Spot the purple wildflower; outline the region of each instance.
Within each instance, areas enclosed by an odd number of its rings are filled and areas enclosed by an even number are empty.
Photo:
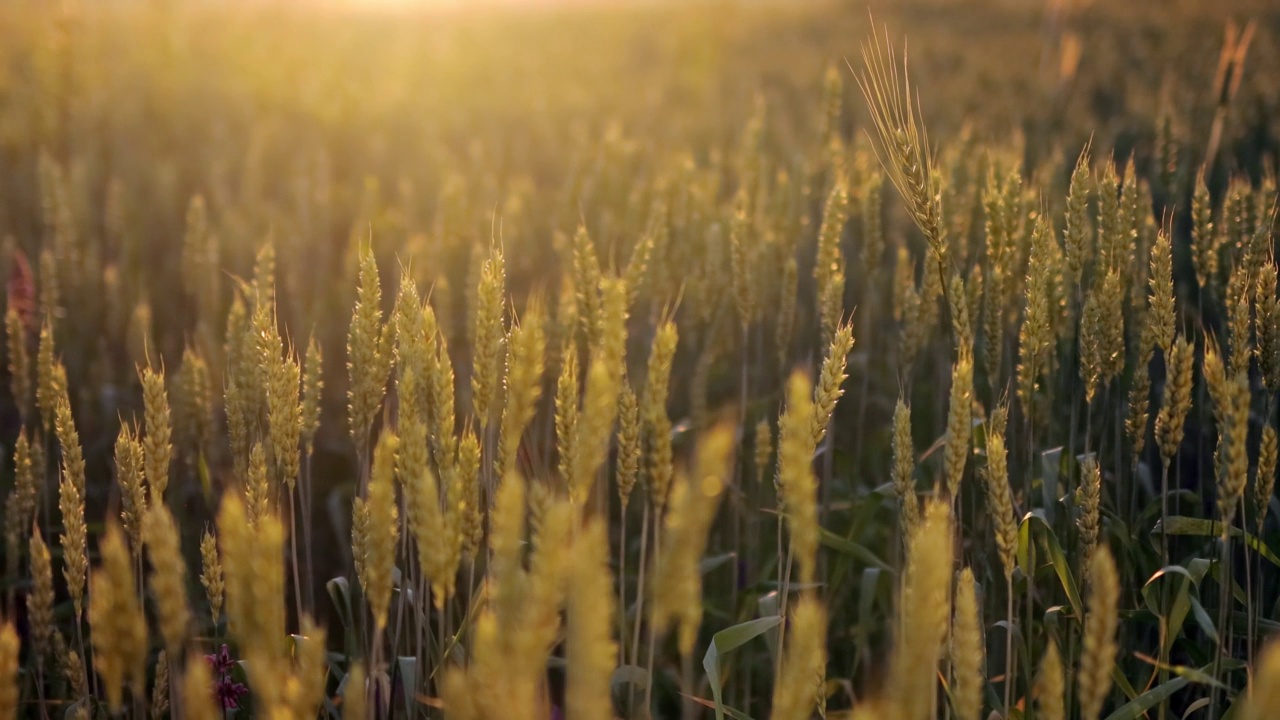
[[[236,682],[231,675],[236,663],[231,656],[227,645],[223,644],[218,652],[204,656],[217,676],[215,691],[216,696],[224,711],[238,709],[240,699],[248,693],[248,688],[242,683]]]

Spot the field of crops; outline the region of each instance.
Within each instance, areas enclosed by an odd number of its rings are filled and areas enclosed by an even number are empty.
[[[0,7],[0,275],[5,281],[0,463],[0,718],[74,718],[769,719],[1265,720],[1280,717],[1280,510],[1274,491],[1280,449],[1280,297],[1275,253],[1280,155],[1280,10],[1266,0],[1096,2],[988,0],[518,4],[468,9],[255,2],[18,0]]]

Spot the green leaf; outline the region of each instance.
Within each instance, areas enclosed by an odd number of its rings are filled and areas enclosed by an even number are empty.
[[[878,568],[864,568],[861,579],[858,606],[858,623],[857,628],[859,632],[864,633],[873,626],[871,619],[880,579],[884,573]]]
[[[1222,537],[1222,523],[1207,519],[1182,516],[1168,517],[1168,522],[1166,526],[1162,521],[1157,521],[1152,530],[1152,534],[1159,534],[1162,530],[1169,535],[1178,535],[1212,537]],[[1231,537],[1243,537],[1247,545],[1274,565],[1280,568],[1280,559],[1257,537],[1237,527],[1233,526],[1229,528]]]
[[[1074,613],[1077,618],[1084,618],[1083,604],[1067,558],[1052,528],[1040,510],[1027,513],[1020,524],[1017,549],[1018,562],[1024,573],[1030,577],[1034,571],[1030,566],[1030,547],[1033,529],[1039,526],[1049,553],[1049,559],[1071,604]]]
[[[348,655],[357,643],[355,636],[357,630],[352,606],[350,585],[345,577],[337,576],[326,582],[325,588],[333,604],[337,610],[344,629],[344,648]]]
[[[1190,570],[1178,565],[1171,565],[1163,568],[1151,576],[1142,588],[1142,595],[1149,610],[1155,615],[1167,618],[1168,631],[1165,638],[1165,650],[1172,648],[1173,644],[1180,635],[1182,626],[1190,609],[1189,590],[1197,582]],[[1164,597],[1168,582],[1176,582],[1176,589],[1171,598]],[[1165,607],[1164,603],[1167,598],[1170,606]]]
[[[1219,642],[1219,638],[1217,629],[1208,613],[1198,599],[1193,596],[1190,600],[1194,619],[1202,630],[1209,638],[1215,644]]]
[[[406,718],[414,718],[414,702],[417,695],[417,670],[418,658],[414,656],[397,656],[397,663],[402,685],[404,690],[401,694]]]
[[[1195,701],[1189,705],[1182,716],[1183,720],[1187,720],[1189,718],[1197,711],[1209,706],[1212,702],[1212,698],[1206,697]]]
[[[1174,693],[1188,684],[1189,680],[1184,677],[1177,677],[1149,690],[1119,708],[1105,719],[1108,720],[1135,720],[1140,717],[1148,710],[1167,699]]]
[[[866,564],[880,569],[887,572],[893,572],[892,568],[875,554],[864,546],[839,536],[824,528],[819,528],[821,543],[827,547],[855,558]]]
[[[776,590],[761,596],[757,602],[758,615],[762,618],[776,617],[780,615],[780,595]],[[776,662],[777,658],[778,640],[779,631],[766,633],[765,639],[772,659]]]
[[[1048,521],[1051,525],[1054,520],[1054,513],[1057,503],[1058,488],[1063,448],[1059,446],[1042,452],[1040,457],[1042,476],[1042,504]]]
[[[1112,668],[1112,674],[1113,682],[1131,701],[1137,699],[1138,693],[1124,674],[1118,663]]]
[[[723,720],[726,710],[722,700],[722,684],[719,671],[720,658],[728,653],[777,626],[782,622],[782,616],[776,616],[760,618],[726,628],[714,634],[703,660],[703,667],[713,694],[715,711],[717,720]]]
[[[640,701],[637,695],[649,686],[649,674],[643,667],[628,664],[617,667],[611,675],[610,680],[610,693],[617,706],[629,708],[635,703]]]

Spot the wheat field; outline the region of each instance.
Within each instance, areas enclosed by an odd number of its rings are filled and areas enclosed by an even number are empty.
[[[0,8],[0,273],[7,280],[1,393],[0,718],[274,718],[957,720],[1264,720],[1280,716],[1280,527],[1274,490],[1280,453],[1280,276],[1275,253],[1280,143],[1280,17],[1265,0],[1108,3],[920,0],[447,6],[17,0]]]

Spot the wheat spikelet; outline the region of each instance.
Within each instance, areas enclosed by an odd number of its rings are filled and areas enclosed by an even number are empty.
[[[698,566],[707,541],[707,534],[718,506],[720,497],[732,468],[733,430],[726,424],[720,424],[703,433],[698,439],[696,456],[691,475],[679,477],[672,490],[669,512],[665,516],[661,554],[655,560],[650,618],[656,633],[664,633],[674,620],[678,628],[677,646],[682,656],[688,656],[693,650],[702,615],[702,581]]]
[[[365,673],[362,663],[354,662],[348,670],[342,700],[342,720],[364,720],[367,716],[366,689],[366,680]],[[459,673],[449,669],[445,684],[446,689],[451,688],[452,684],[450,680],[461,677]],[[446,705],[449,709],[451,715],[455,714],[458,703],[446,701]],[[448,699],[452,697],[453,693],[447,690],[441,693]]]
[[[1211,289],[1217,281],[1220,261],[1221,230],[1214,222],[1212,202],[1203,171],[1197,177],[1192,203],[1192,260],[1198,282],[1202,288]]]
[[[33,526],[30,541],[30,569],[33,588],[27,598],[27,612],[31,633],[32,643],[37,662],[42,664],[45,658],[50,657],[52,649],[50,644],[54,629],[53,607],[54,597],[51,554],[37,525]]]
[[[391,362],[390,327],[382,324],[381,293],[378,271],[371,247],[365,246],[360,249],[360,264],[357,300],[352,313],[347,345],[347,367],[349,379],[348,398],[348,416],[350,431],[358,452],[362,457],[367,452],[370,428],[381,406]]]
[[[293,671],[287,674],[282,694],[282,707],[289,712],[288,717],[303,718],[315,716],[324,700],[328,674],[325,645],[327,632],[316,625],[309,615],[304,614],[299,621],[299,634],[294,643],[295,661]]]
[[[502,411],[499,462],[496,474],[500,478],[505,468],[514,465],[524,431],[534,417],[541,394],[546,351],[545,316],[540,299],[535,296],[529,300],[523,318],[512,328],[507,344],[506,402]]]
[[[256,252],[253,270],[253,280],[250,287],[260,306],[274,308],[276,301],[276,256],[274,238],[269,235]]]
[[[913,535],[919,516],[919,511],[914,479],[915,457],[911,428],[911,412],[910,407],[901,396],[897,403],[893,417],[894,431],[892,445],[893,460],[892,471],[894,488],[900,504],[901,534],[905,543]]]
[[[641,400],[641,418],[645,452],[645,473],[649,488],[651,499],[660,512],[667,504],[673,470],[673,452],[671,440],[671,424],[666,408],[669,393],[671,369],[678,341],[678,333],[675,323],[666,320],[656,329],[647,365],[646,383]]]
[[[962,350],[958,359],[953,366],[947,425],[947,436],[944,451],[944,471],[948,495],[953,498],[957,498],[969,452],[972,427],[973,365],[971,354]]]
[[[401,414],[397,430],[401,442],[396,464],[396,474],[404,495],[409,530],[416,543],[419,561],[434,590],[433,599],[438,609],[453,594],[456,570],[462,552],[460,531],[456,526],[457,513],[445,513],[441,506],[439,481],[428,462],[427,431],[422,419],[414,415]],[[412,395],[416,386],[416,377],[411,370],[404,370],[400,382],[401,391]]]
[[[633,247],[622,276],[628,293],[627,303],[629,308],[635,304],[642,291],[650,289],[649,279],[651,260],[655,256],[655,251],[660,252],[666,247],[668,230],[667,223],[667,208],[664,200],[660,198],[654,200],[648,223],[648,227],[640,239]]]
[[[864,297],[869,299],[876,296],[879,279],[879,271],[883,265],[883,257],[885,253],[885,242],[882,218],[882,198],[883,176],[877,171],[868,171],[859,194],[859,214],[861,221],[862,244],[860,258],[861,264],[868,272],[866,291]]]
[[[25,424],[31,416],[33,409],[32,369],[26,328],[16,308],[10,305],[5,314],[5,320],[10,388],[20,413],[20,420]]]
[[[1015,249],[1008,216],[1012,210],[1008,205],[1008,194],[1003,177],[992,167],[982,190],[982,205],[984,210],[986,243],[985,248],[986,260],[982,301],[983,309],[984,363],[991,387],[998,387],[1004,346],[1005,290],[1015,269],[1012,255]],[[962,337],[958,329],[957,337]]]
[[[812,467],[812,460],[815,448],[809,420],[816,412],[810,396],[812,383],[804,372],[794,371],[788,380],[786,394],[786,408],[779,422],[778,479],[782,504],[781,510],[786,516],[791,543],[800,571],[801,583],[812,583],[816,570],[818,535],[817,480]]]
[[[301,436],[306,454],[310,456],[313,452],[316,434],[319,428],[323,390],[323,354],[317,338],[313,334],[308,344],[302,371],[301,406]]]
[[[16,576],[18,559],[21,552],[21,544],[28,533],[34,519],[39,491],[39,481],[36,476],[36,467],[33,462],[32,446],[24,429],[18,435],[14,448],[14,474],[13,487],[5,502],[4,513],[4,532],[6,552],[5,571],[8,576]]]
[[[1157,347],[1168,358],[1175,335],[1175,302],[1173,276],[1172,240],[1168,232],[1161,230],[1157,236],[1156,244],[1151,251],[1150,269],[1149,314],[1146,326],[1148,338],[1143,348]]]
[[[840,121],[842,109],[843,85],[840,72],[834,65],[828,67],[823,78],[820,124],[818,135],[823,144],[829,146],[834,142],[838,142],[841,130]]]
[[[63,519],[63,532],[60,538],[64,564],[63,575],[73,603],[76,617],[81,618],[88,566],[87,551],[87,528],[85,522],[85,463],[80,444],[79,436],[73,421],[69,402],[64,395],[58,404],[55,425],[59,442],[62,448],[62,468],[59,486],[59,506]]]
[[[913,363],[924,336],[926,329],[920,321],[921,311],[921,299],[915,285],[915,266],[906,247],[899,247],[894,278],[894,301],[893,312],[895,320],[900,323],[899,352],[903,365],[909,368]]]
[[[555,403],[555,428],[559,475],[563,483],[569,483],[572,460],[574,456],[573,443],[576,434],[579,406],[579,367],[577,350],[571,345],[564,350],[560,373],[557,380]]]
[[[151,567],[150,584],[155,601],[157,619],[166,650],[172,655],[180,655],[190,624],[190,614],[186,594],[187,569],[182,556],[179,533],[173,518],[165,505],[156,503],[148,512],[143,523],[146,544]]]
[[[457,519],[453,523],[461,532],[461,540],[464,552],[474,558],[484,537],[484,507],[481,500],[480,480],[481,449],[478,437],[468,428],[457,445],[456,460],[446,484],[446,499],[448,507],[457,509]]]
[[[1232,270],[1224,299],[1226,304],[1228,337],[1227,338],[1227,370],[1249,370],[1249,359],[1253,355],[1252,345],[1252,320],[1250,299],[1253,293],[1253,279],[1244,265],[1240,265]]]
[[[773,454],[773,432],[768,420],[763,418],[755,426],[753,445],[753,466],[754,476],[757,484],[761,484],[768,469],[770,459]]]
[[[1004,430],[1007,406],[1002,404],[997,407],[988,423],[986,439],[987,464],[983,476],[989,515],[992,519],[995,541],[1006,581],[1011,578],[1015,567],[1015,554],[1017,542],[1017,520],[1012,501],[1007,468],[1007,451]]]
[[[136,592],[131,556],[118,526],[110,519],[100,547],[102,564],[93,574],[93,591],[89,596],[89,614],[94,665],[104,683],[108,705],[113,713],[122,710],[124,693],[127,688],[135,697],[142,697],[145,678],[145,659],[147,651],[146,620]]]
[[[1091,402],[1095,394],[1123,369],[1124,357],[1124,332],[1123,323],[1117,320],[1122,317],[1121,307],[1123,302],[1120,275],[1114,271],[1108,271],[1101,280],[1097,281],[1086,297],[1082,311],[1080,327],[1080,373],[1086,387],[1086,399]]]
[[[1194,347],[1180,334],[1175,340],[1166,358],[1166,381],[1163,400],[1156,421],[1156,435],[1164,464],[1168,466],[1176,455],[1183,438],[1185,421],[1190,409],[1193,380]]]
[[[351,540],[353,563],[358,581],[363,589],[367,582],[366,565],[368,546],[369,520],[368,506],[364,498],[358,496],[353,498],[352,507],[351,534]]]
[[[1040,665],[1039,671],[1036,677],[1033,693],[1037,704],[1038,716],[1046,720],[1065,720],[1065,679],[1062,665],[1056,642],[1050,639]]]
[[[20,639],[11,622],[5,620],[0,626],[0,718],[10,719],[18,717],[20,693],[19,672]]]
[[[1100,273],[1121,272],[1124,266],[1122,258],[1127,252],[1129,246],[1125,236],[1128,229],[1125,224],[1121,199],[1121,181],[1113,159],[1108,159],[1101,167],[1094,180],[1094,192],[1097,198],[1098,229],[1097,234],[1097,268]]]
[[[37,263],[37,285],[39,289],[38,306],[38,312],[44,323],[50,325],[49,335],[52,335],[52,326],[56,319],[62,316],[61,302],[62,298],[61,282],[58,276],[58,266],[57,259],[50,248],[41,248]]]
[[[161,650],[158,654],[150,706],[150,714],[151,720],[162,720],[167,715],[170,705],[170,687],[169,666],[166,652]]]
[[[223,403],[226,415],[227,427],[235,474],[242,476],[246,472],[249,459],[251,425],[256,415],[254,405],[255,399],[251,386],[256,370],[244,345],[248,321],[243,299],[238,292],[233,298],[226,320],[226,336],[224,348],[225,364],[225,373]]]
[[[1017,370],[1018,397],[1026,414],[1031,415],[1033,399],[1037,389],[1040,376],[1048,367],[1053,344],[1053,322],[1052,305],[1054,301],[1054,276],[1053,254],[1056,244],[1047,215],[1042,214],[1038,217],[1033,230],[1032,245],[1025,294],[1025,316],[1019,331],[1019,364]]]
[[[843,322],[835,329],[826,355],[823,361],[818,381],[813,390],[813,414],[810,431],[810,440],[814,448],[821,444],[827,433],[831,423],[836,403],[843,395],[842,385],[847,376],[845,372],[847,355],[851,352],[854,342],[851,322]]]
[[[1090,224],[1088,207],[1090,178],[1090,146],[1086,144],[1077,160],[1070,181],[1065,219],[1064,249],[1068,272],[1076,292],[1081,291],[1084,269],[1092,265],[1094,258],[1094,234]]]
[[[1221,220],[1224,226],[1224,240],[1230,253],[1239,259],[1243,253],[1245,241],[1251,231],[1252,220],[1249,216],[1251,203],[1250,182],[1238,177],[1229,178],[1221,213]]]
[[[273,513],[275,506],[272,489],[270,482],[265,451],[261,442],[255,442],[249,456],[249,463],[244,492],[249,524],[255,525],[263,518]]]
[[[1218,427],[1217,470],[1217,507],[1224,534],[1234,519],[1239,501],[1245,490],[1248,472],[1247,441],[1250,400],[1249,382],[1246,370],[1228,370],[1215,343],[1207,341],[1203,364],[1204,378],[1214,405],[1214,416]]]
[[[196,194],[189,201],[186,213],[180,268],[183,283],[196,301],[196,315],[199,322],[210,322],[214,320],[213,314],[217,309],[220,296],[219,277],[220,263],[218,238],[210,229],[206,202],[202,195]]]
[[[922,231],[939,262],[944,255],[941,194],[938,190],[931,149],[923,123],[919,116],[918,99],[912,104],[912,87],[904,54],[900,78],[894,52],[875,35],[871,41],[862,43],[863,70],[856,78],[871,114],[878,142],[877,152],[891,181],[902,196],[912,218]]]
[[[488,608],[503,626],[514,628],[518,622],[522,609],[526,580],[522,562],[526,506],[526,484],[520,473],[510,472],[503,479],[497,491],[491,516],[491,528],[489,544],[492,553],[490,569],[486,581],[490,600]],[[478,638],[473,652],[482,654]]]
[[[849,210],[848,192],[843,179],[838,179],[833,185],[826,201],[818,236],[813,277],[816,283],[816,296],[819,300],[818,312],[823,339],[831,337],[836,331],[842,309],[838,300],[826,300],[832,296],[839,298],[843,296],[845,270],[843,256],[840,245],[844,227],[848,220]]]
[[[626,333],[626,289],[621,280],[607,279],[602,281],[602,325],[596,335],[598,344],[591,348],[591,358],[584,386],[582,405],[573,440],[573,455],[568,485],[570,499],[579,503],[586,502],[599,470],[607,458],[609,442],[613,432],[625,365]]]
[[[280,640],[284,633],[285,619],[284,564],[283,560],[284,530],[278,518],[272,514],[262,517],[252,526],[248,523],[244,504],[234,492],[223,496],[217,519],[218,540],[224,575],[226,609],[230,629],[250,667],[258,665],[264,674],[250,679],[257,690],[267,691],[259,686],[272,679],[272,669],[280,667]]]
[[[1080,483],[1076,491],[1076,502],[1081,508],[1080,515],[1077,519],[1077,525],[1080,535],[1082,557],[1081,564],[1082,569],[1088,569],[1091,565],[1093,555],[1099,540],[1100,507],[1101,501],[1101,472],[1095,456],[1091,454],[1083,459],[1080,466]]]
[[[1123,268],[1127,268],[1126,275],[1129,307],[1134,308],[1136,319],[1144,315],[1143,296],[1151,278],[1148,272],[1154,259],[1148,257],[1148,249],[1152,238],[1147,230],[1152,202],[1147,183],[1138,179],[1132,154],[1125,165],[1125,174],[1120,196],[1122,240],[1127,244],[1119,258]],[[1141,327],[1142,323],[1135,319],[1134,325]],[[1148,339],[1144,334],[1141,339]]]
[[[506,371],[504,365],[506,281],[504,256],[500,249],[494,247],[481,267],[475,312],[473,373],[471,378],[472,398],[474,414],[483,435],[499,402],[500,385],[504,382]]]
[[[920,300],[915,290],[915,261],[911,256],[911,251],[907,249],[905,243],[901,243],[897,248],[893,265],[893,319],[905,325],[914,321]]]
[[[956,273],[945,287],[947,304],[951,316],[953,333],[958,356],[966,353],[972,355],[975,346],[968,297],[964,282],[960,275]],[[993,277],[986,281],[990,292],[994,292],[1000,285],[999,277]],[[927,271],[926,277],[930,277]]]
[[[188,464],[194,465],[200,458],[205,457],[213,445],[214,433],[214,414],[212,382],[208,365],[202,355],[189,345],[184,350],[181,367],[175,377],[172,409],[174,439],[181,455]]]
[[[750,217],[751,210],[749,197],[745,187],[741,187],[735,196],[732,214],[729,220],[729,242],[731,269],[730,277],[735,305],[741,326],[748,327],[756,315],[758,304],[757,294],[759,282],[756,278],[755,268],[757,263],[758,250],[756,236]]]
[[[954,680],[953,694],[958,720],[979,720],[983,702],[984,677],[983,672],[984,656],[982,624],[979,605],[972,571],[967,567],[961,571],[956,587],[954,620],[950,651]]]
[[[148,507],[144,474],[144,447],[137,439],[133,427],[128,423],[122,423],[115,445],[115,459],[117,479],[121,489],[121,524],[132,548],[135,553],[140,553],[142,548],[143,519],[147,512]]]
[[[942,656],[947,635],[951,604],[950,591],[952,572],[952,527],[949,504],[935,500],[925,504],[921,523],[909,543],[906,567],[902,586],[893,656],[890,662],[889,691],[895,718],[902,720],[922,720],[927,717],[934,703],[937,665]]]
[[[270,361],[267,391],[268,427],[277,486],[282,483],[289,494],[293,493],[300,471],[300,461],[302,425],[302,408],[299,395],[301,378],[301,370],[292,349],[286,349],[283,359],[277,350]]]
[[[424,332],[430,342],[429,359],[424,380],[427,391],[427,418],[430,444],[437,471],[442,472],[453,463],[457,444],[454,433],[456,424],[455,405],[454,371],[445,338],[439,326],[433,309],[428,305],[423,308]]]
[[[783,266],[780,284],[780,292],[774,341],[777,349],[778,367],[787,367],[789,359],[796,318],[796,305],[798,289],[798,265],[794,257],[788,256]]]
[[[190,653],[186,660],[178,696],[182,717],[192,720],[217,720],[222,717],[223,711],[215,695],[214,681],[207,662],[204,657],[196,653]]]
[[[224,597],[224,590],[223,571],[218,552],[217,540],[213,533],[207,530],[202,535],[200,546],[201,562],[201,570],[200,580],[205,592],[213,625],[216,628],[220,620]]]
[[[134,305],[127,324],[126,339],[126,346],[129,357],[133,364],[140,367],[148,363],[151,350],[156,347],[154,335],[154,322],[152,306],[144,295]]]
[[[36,401],[46,433],[53,427],[56,420],[57,405],[67,393],[67,383],[65,369],[55,356],[53,330],[50,318],[46,316],[40,331],[37,353],[36,366],[37,381],[36,392]]]
[[[1118,623],[1119,581],[1114,561],[1109,548],[1103,545],[1093,554],[1088,567],[1090,593],[1087,613],[1084,621],[1083,644],[1076,678],[1077,694],[1082,720],[1097,720],[1112,684],[1112,674],[1118,650],[1116,639]]]
[[[380,436],[374,455],[374,463],[367,491],[366,502],[369,514],[368,535],[366,539],[365,582],[364,587],[377,630],[381,632],[386,626],[392,588],[392,582],[399,531],[399,523],[394,480],[396,457],[399,447],[399,439],[388,431]]]
[[[145,435],[142,440],[144,455],[144,468],[151,501],[157,504],[164,503],[164,494],[168,486],[172,446],[170,441],[172,429],[169,404],[162,371],[157,371],[149,366],[139,371],[143,391]]]
[[[1266,644],[1256,659],[1247,695],[1244,699],[1244,710],[1242,714],[1243,720],[1264,720],[1275,717],[1280,710],[1280,642],[1273,639]]]
[[[1254,287],[1256,316],[1255,321],[1256,342],[1255,349],[1264,384],[1271,393],[1280,392],[1280,299],[1277,295],[1277,276],[1280,270],[1276,265],[1274,257],[1269,257],[1259,270]]]
[[[559,629],[559,604],[563,596],[565,573],[569,564],[561,546],[554,552],[535,552],[531,572],[523,569],[526,498],[525,482],[518,473],[511,472],[504,478],[498,489],[492,516],[490,572],[487,577],[489,602],[476,619],[472,634],[471,660],[464,683],[458,683],[458,694],[446,688],[446,700],[461,706],[464,701],[475,706],[469,712],[478,717],[500,717],[512,701],[530,705],[535,702],[536,686],[546,661],[546,650]],[[555,531],[561,541],[568,539],[568,520],[573,510],[562,500],[547,510],[563,521]],[[535,536],[539,545],[555,541]]]
[[[631,493],[638,478],[641,458],[641,430],[638,400],[629,383],[624,379],[619,400],[616,469],[616,481],[622,512],[626,511]]]
[[[1261,534],[1268,512],[1275,485],[1277,469],[1277,456],[1280,452],[1275,427],[1268,423],[1264,426],[1259,446],[1257,470],[1253,499],[1255,523],[1258,533]]]
[[[572,242],[572,257],[573,285],[575,292],[575,317],[581,330],[581,334],[586,340],[589,346],[594,344],[595,333],[599,327],[602,308],[598,291],[602,274],[592,239],[583,225],[579,225]]]
[[[808,720],[813,714],[817,700],[813,687],[824,683],[827,658],[826,642],[828,618],[826,610],[821,601],[811,593],[807,593],[796,601],[791,612],[787,640],[775,685],[770,717],[780,720]]]
[[[566,645],[567,672],[565,709],[567,718],[612,718],[613,710],[610,694],[610,681],[617,652],[611,633],[614,626],[613,578],[608,561],[608,543],[603,522],[595,521],[587,524],[579,533],[573,543],[573,559],[568,583]]]
[[[1125,421],[1126,434],[1132,448],[1136,463],[1141,456],[1145,445],[1149,415],[1150,395],[1149,351],[1143,350],[1133,371],[1127,402],[1127,415]]]

